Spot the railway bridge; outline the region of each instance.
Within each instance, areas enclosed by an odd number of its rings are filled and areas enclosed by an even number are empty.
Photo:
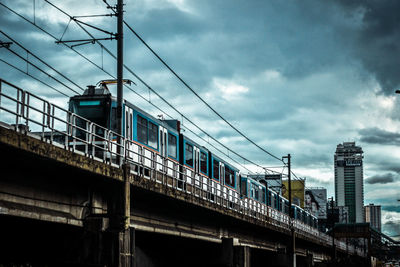
[[[5,93],[4,86],[0,88],[0,149],[2,153],[0,187],[0,265],[11,266],[244,266],[292,266],[294,254],[296,266],[326,266],[333,263],[345,266],[369,265],[366,253],[319,232],[310,232],[309,228],[291,223],[271,209],[260,211],[237,200],[230,201],[222,195],[212,195],[194,180],[190,183],[178,175],[169,175],[167,171],[131,163],[125,148],[113,150],[109,143],[102,148],[108,152],[117,151],[115,158],[96,153],[99,147],[87,140],[95,140],[95,127],[88,122],[88,133],[84,149],[69,145],[70,138],[69,127],[55,121],[69,123],[66,116],[60,116],[57,107],[40,98],[6,83],[16,94]],[[123,152],[126,160],[121,160]]]

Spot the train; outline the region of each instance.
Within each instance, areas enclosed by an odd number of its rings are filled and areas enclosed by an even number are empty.
[[[242,174],[234,165],[218,156],[209,149],[199,144],[182,133],[179,120],[169,120],[157,118],[124,99],[122,109],[122,135],[127,141],[127,156],[133,164],[133,172],[149,177],[152,169],[162,171],[172,177],[183,180],[183,176],[187,177],[185,182],[199,186],[210,195],[211,200],[218,197],[223,197],[232,205],[238,204],[239,199],[243,202],[245,206],[257,212],[266,214],[267,209],[275,211],[270,216],[281,221],[283,217],[288,218],[289,212],[289,201],[281,195],[269,188],[267,184]],[[109,92],[108,85],[116,82],[106,80],[100,82],[95,86],[89,86],[82,95],[72,96],[69,100],[69,112],[77,115],[74,122],[78,127],[75,131],[74,136],[80,136],[84,139],[84,132],[79,130],[79,127],[85,128],[84,121],[79,119],[81,117],[98,125],[96,129],[96,136],[104,136],[104,128],[117,133],[117,99]],[[314,216],[300,207],[292,204],[293,219],[314,229],[318,228],[318,219]],[[185,186],[182,181],[181,187]],[[111,138],[116,139],[115,135]]]

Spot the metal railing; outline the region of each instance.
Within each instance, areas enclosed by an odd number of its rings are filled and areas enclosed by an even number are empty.
[[[98,125],[82,117],[9,83],[0,79],[0,121],[10,126],[15,130],[25,133],[68,150],[117,167],[125,163],[130,164],[132,173],[144,179],[149,179],[175,189],[179,190],[237,212],[256,219],[267,222],[275,226],[289,230],[293,226],[297,232],[313,236],[326,245],[332,245],[332,238],[314,228],[297,220],[291,220],[288,215],[250,198],[242,198],[236,190],[216,182],[200,174],[196,174],[191,168],[181,165],[176,161],[167,157],[163,157],[158,153],[132,140],[129,140],[106,128]],[[346,250],[346,244],[336,241],[340,249]],[[359,255],[360,251],[348,246],[348,250]]]

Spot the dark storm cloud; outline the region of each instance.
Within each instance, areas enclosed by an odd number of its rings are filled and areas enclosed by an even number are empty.
[[[383,93],[388,95],[393,94],[394,90],[400,86],[400,18],[399,14],[400,6],[400,1],[394,0],[384,0],[380,1],[370,0],[342,0],[340,2],[352,16],[362,13],[363,15],[361,29],[355,33],[357,38],[354,46],[355,54],[361,61],[366,69],[373,73],[383,89]]]
[[[390,220],[392,221],[388,221],[382,225],[382,228],[383,230],[388,236],[393,237],[397,240],[400,235],[400,220]]]
[[[330,185],[333,182],[331,181],[320,181],[322,180],[315,177],[307,176],[306,178],[306,182],[309,187],[310,184],[315,185],[321,185],[326,187]]]
[[[359,141],[370,144],[389,145],[400,145],[400,135],[399,133],[391,132],[381,129],[377,128],[373,127],[375,128],[367,128],[359,130],[359,133],[361,137]]]
[[[382,205],[382,210],[388,211],[399,212],[400,212],[400,206],[394,206],[386,205]]]
[[[199,85],[204,85],[204,80],[211,77],[216,76],[231,78],[236,74],[247,76],[253,76],[267,69],[275,69],[280,71],[284,76],[295,79],[335,68],[344,61],[349,61],[346,51],[341,51],[342,43],[338,42],[336,30],[341,19],[334,5],[329,5],[316,1],[303,1],[299,2],[289,1],[275,1],[271,2],[257,1],[229,1],[229,5],[224,1],[189,1],[198,14],[194,15],[189,15],[175,9],[151,10],[144,16],[132,14],[131,19],[135,28],[152,45],[181,73],[200,91],[204,88],[193,83],[201,76],[203,80]]]
[[[391,173],[385,173],[387,174],[377,175],[373,176],[366,179],[365,180],[366,183],[371,184],[384,184],[391,183],[397,180],[395,176]]]

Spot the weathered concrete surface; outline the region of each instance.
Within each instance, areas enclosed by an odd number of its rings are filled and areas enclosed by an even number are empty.
[[[31,153],[34,155],[73,167],[106,177],[123,181],[123,175],[122,170],[84,156],[74,153],[40,140],[40,137],[28,134],[22,134],[10,129],[0,127],[0,144],[10,146],[22,152]],[[20,166],[23,168],[25,162],[21,162]]]
[[[271,221],[262,221],[206,200],[196,195],[194,191],[184,192],[158,182],[135,175],[124,169],[114,167],[50,144],[38,138],[0,127],[0,150],[9,157],[1,161],[2,174],[0,180],[0,216],[20,217],[75,226],[85,229],[77,231],[92,232],[85,242],[96,246],[101,253],[88,256],[78,254],[83,258],[94,258],[92,262],[101,262],[112,251],[127,259],[144,259],[151,262],[145,254],[154,253],[145,250],[150,249],[145,240],[147,235],[164,240],[159,236],[167,236],[173,240],[178,239],[184,244],[188,239],[196,247],[212,247],[221,248],[223,239],[230,239],[239,255],[234,257],[245,266],[259,258],[261,254],[276,253],[280,250],[285,250],[290,241],[290,230]],[[318,260],[330,259],[331,248],[310,235],[298,233],[296,243],[298,256],[304,258],[311,254]],[[127,251],[122,237],[122,244],[113,249],[104,243],[121,239],[120,230],[114,231],[118,238],[110,236],[107,232],[115,224],[127,224],[138,233],[140,238],[133,237],[139,244],[137,257]],[[120,197],[128,192],[130,202],[115,208],[115,203],[122,203]],[[153,173],[158,180],[169,179],[158,173]],[[217,256],[213,259],[220,264],[222,260]],[[125,220],[128,211],[130,215],[130,220]],[[131,248],[136,248],[133,244]]]

